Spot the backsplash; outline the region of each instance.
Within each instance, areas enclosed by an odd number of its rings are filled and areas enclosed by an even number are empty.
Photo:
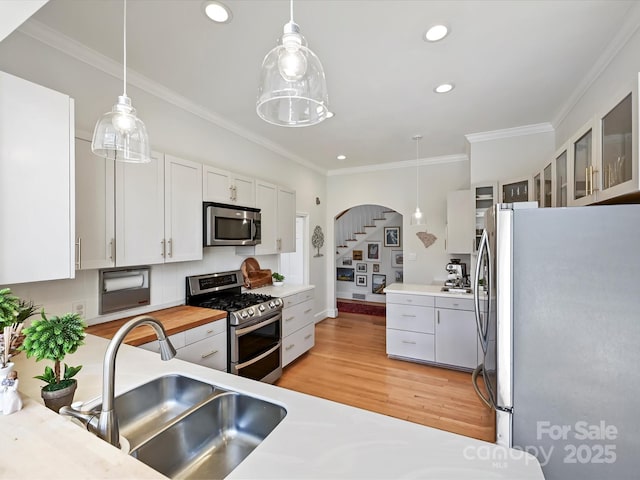
[[[239,270],[242,262],[246,257],[235,255],[235,247],[213,247],[204,249],[203,259],[199,261],[152,265],[150,275],[151,305],[101,316],[98,313],[99,301],[98,270],[76,271],[76,279],[60,280],[11,285],[6,285],[19,297],[32,300],[38,305],[44,306],[46,314],[55,315],[79,311],[90,325],[185,303],[185,276],[232,270]],[[278,255],[256,256],[261,267],[278,271]]]

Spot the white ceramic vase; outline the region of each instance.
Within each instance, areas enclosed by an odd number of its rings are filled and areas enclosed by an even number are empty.
[[[7,377],[10,372],[13,371],[14,366],[14,362],[8,362],[5,367],[0,368],[0,382]]]

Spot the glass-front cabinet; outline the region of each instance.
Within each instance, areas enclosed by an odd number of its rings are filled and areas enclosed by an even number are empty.
[[[544,169],[542,173],[542,192],[541,200],[542,198],[541,206],[546,207],[550,207],[555,206],[553,201],[552,174],[552,163],[549,163]]]
[[[524,177],[524,178],[503,182],[500,183],[500,187],[501,197],[500,201],[504,203],[525,202],[530,200],[531,185],[533,182],[533,177]]]
[[[533,182],[534,189],[533,190],[533,201],[537,201],[540,207],[544,206],[542,201],[541,192],[541,173],[537,173],[534,177]]]
[[[472,203],[474,206],[474,222],[475,220],[474,231],[475,238],[474,243],[474,253],[477,251],[482,233],[485,225],[484,221],[485,211],[498,202],[497,195],[497,184],[492,183],[490,184],[480,184],[472,186],[471,191],[472,197]]]
[[[553,206],[558,207],[566,207],[568,197],[567,193],[568,153],[568,146],[565,146],[556,153],[554,164],[554,183],[555,197],[553,202]]]
[[[597,167],[598,163],[595,154],[597,150],[594,145],[596,137],[594,134],[594,121],[592,120],[580,129],[572,138],[570,142],[570,156],[571,180],[568,203],[573,206],[587,205],[595,202],[597,189],[594,186],[594,180],[598,172]]]

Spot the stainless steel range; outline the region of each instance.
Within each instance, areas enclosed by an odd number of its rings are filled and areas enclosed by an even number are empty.
[[[241,376],[265,382],[272,383],[282,375],[281,348],[282,311],[283,303],[281,299],[267,295],[252,293],[242,293],[243,277],[241,270],[186,277],[186,301],[187,305],[223,310],[228,312],[227,361],[228,372]]]

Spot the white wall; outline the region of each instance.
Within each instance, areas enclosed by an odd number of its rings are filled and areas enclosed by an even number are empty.
[[[403,222],[401,234],[404,254],[404,283],[431,283],[435,278],[442,277],[441,271],[449,260],[449,256],[444,250],[444,241],[446,218],[446,196],[449,191],[469,189],[469,161],[454,162],[420,166],[418,178],[420,189],[420,207],[426,217],[426,227],[410,226],[410,217],[416,206],[415,178],[416,172],[415,167],[408,167],[362,173],[329,176],[327,184],[327,228],[325,236],[327,253],[335,252],[334,218],[337,214],[351,207],[363,204],[375,204],[384,206],[403,214]],[[331,282],[331,278],[335,278],[335,265],[331,261],[327,266],[328,287],[327,292],[327,304],[335,306],[335,281]],[[427,249],[423,245],[415,234],[426,229],[439,239]]]
[[[326,177],[316,171],[289,160],[197,116],[164,101],[137,88],[129,86],[128,93],[141,119],[145,122],[153,149],[180,157],[218,166],[296,189],[296,211],[309,214],[309,226],[321,225],[325,231],[326,211],[324,202],[316,206],[315,197],[326,198]],[[97,119],[112,107],[122,89],[122,81],[43,44],[19,32],[15,32],[0,43],[0,70],[4,71],[67,94],[75,99],[77,130],[91,132]],[[240,268],[243,258],[235,256],[235,249],[228,247],[206,248],[204,261],[152,267],[152,303],[159,306],[184,300],[184,279],[186,275]],[[79,272],[75,280],[37,283],[12,287],[17,294],[32,299],[54,313],[70,312],[73,301],[85,301],[87,305],[86,317],[90,319],[97,313],[97,272]],[[326,297],[326,262],[329,256],[310,259],[309,281],[316,286],[316,311],[323,312],[326,308],[322,300]],[[257,258],[265,268],[278,269],[277,255]]]
[[[49,1],[47,0],[2,0],[0,3],[0,42],[17,28],[26,20]]]
[[[470,157],[470,184],[494,183],[511,180],[524,176],[532,176],[544,167],[552,157],[555,150],[555,137],[554,132],[540,133],[473,142],[469,145]]]

